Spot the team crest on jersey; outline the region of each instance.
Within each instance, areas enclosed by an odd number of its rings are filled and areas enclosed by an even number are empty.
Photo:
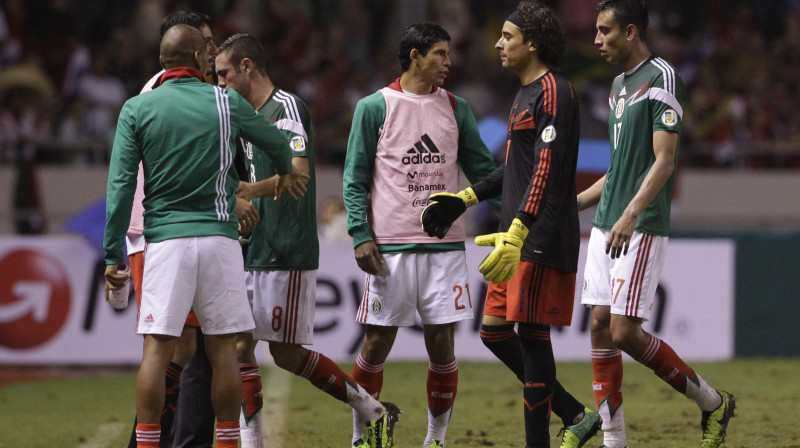
[[[383,307],[381,299],[378,297],[374,297],[371,304],[371,309],[374,314],[381,314]]]
[[[625,108],[625,100],[622,98],[620,98],[617,103],[615,111],[615,116],[617,119],[621,118]]]
[[[556,130],[554,126],[550,125],[545,128],[542,132],[542,133],[541,137],[544,142],[549,143],[555,140],[556,138]]]
[[[300,152],[305,151],[306,147],[304,138],[300,136],[295,136],[291,139],[290,144],[290,146],[293,151]]]
[[[671,127],[676,125],[678,120],[677,119],[677,115],[675,111],[671,109],[667,109],[662,115],[662,122],[665,126],[669,126]]]

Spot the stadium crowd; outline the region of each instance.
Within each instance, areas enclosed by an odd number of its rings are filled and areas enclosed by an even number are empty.
[[[55,0],[1,0],[0,5],[0,163],[10,164],[23,160],[39,163],[106,163],[119,108],[158,68],[158,27],[164,14],[184,8],[206,12],[214,19],[217,40],[238,32],[250,32],[269,48],[275,83],[300,95],[309,105],[317,132],[320,164],[342,164],[355,101],[391,81],[397,70],[394,55],[386,51],[405,25],[424,17],[442,24],[451,33],[454,64],[446,87],[471,102],[478,119],[494,116],[505,120],[507,104],[518,85],[501,68],[493,46],[502,14],[517,1],[447,0],[292,0],[111,0],[102,2]],[[800,115],[793,111],[800,101],[800,88],[794,80],[800,70],[800,3],[796,0],[755,1],[745,0],[694,2],[690,0],[652,0],[652,40],[653,51],[676,63],[688,89],[686,128],[680,154],[683,165],[751,169],[800,167]],[[562,72],[574,82],[583,109],[582,138],[606,139],[607,87],[616,73],[603,63],[594,47],[594,0],[550,0],[566,26],[569,50]]]

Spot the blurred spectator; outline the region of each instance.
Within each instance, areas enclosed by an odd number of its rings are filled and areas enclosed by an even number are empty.
[[[342,241],[349,240],[350,236],[348,235],[346,222],[347,217],[343,201],[338,197],[328,196],[322,202],[318,222],[319,232],[319,236],[322,241]]]
[[[16,178],[13,195],[14,218],[18,234],[35,234],[44,233],[45,223],[36,175],[36,155],[38,147],[49,140],[50,126],[47,116],[43,113],[53,92],[52,84],[37,64],[24,64],[6,68],[0,74],[0,153],[3,159],[12,159],[16,166]]]
[[[495,82],[504,77],[494,47],[497,26],[503,19],[496,11],[512,9],[518,1],[440,0],[113,0],[92,2],[3,0],[0,4],[0,69],[23,60],[39,60],[59,95],[49,112],[60,120],[53,147],[84,145],[107,148],[109,124],[115,121],[120,95],[130,98],[158,67],[157,27],[165,13],[190,7],[211,14],[220,38],[239,32],[250,32],[267,45],[275,80],[305,98],[314,120],[320,149],[318,163],[341,165],[355,101],[392,81],[397,68],[394,56],[385,50],[407,24],[424,19],[440,21],[452,32],[451,56],[459,62],[448,77],[446,88],[471,101],[478,120],[490,116],[505,119],[505,103],[514,93],[514,82]],[[681,163],[699,167],[764,168],[796,167],[800,160],[800,120],[794,110],[800,99],[797,75],[800,71],[800,3],[796,0],[757,1],[753,0],[650,0],[654,52],[678,64],[689,93]],[[582,138],[607,139],[607,85],[617,73],[603,64],[593,44],[596,0],[544,0],[558,10],[568,35],[569,55],[561,71],[572,80],[583,110],[581,128]],[[48,158],[54,161],[74,158]]]

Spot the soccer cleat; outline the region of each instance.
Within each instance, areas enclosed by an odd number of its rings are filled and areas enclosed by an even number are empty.
[[[574,425],[562,428],[561,434],[563,434],[560,448],[578,448],[583,447],[585,443],[595,435],[601,427],[602,423],[602,419],[598,412],[585,408],[583,417],[580,422]]]
[[[367,443],[362,438],[354,442],[353,442],[352,446],[355,448],[367,448]]]
[[[731,417],[733,417],[736,406],[734,396],[727,391],[717,390],[723,400],[718,408],[712,411],[706,411],[702,413],[701,427],[703,432],[700,448],[718,448],[724,441],[728,424]]]
[[[385,409],[384,413],[377,419],[366,422],[366,430],[362,438],[363,444],[353,446],[361,446],[365,448],[391,448],[393,445],[393,429],[395,424],[399,419],[400,410],[395,404],[387,402],[382,402]]]
[[[444,448],[444,443],[437,440],[433,439],[431,444],[430,444],[425,448]]]

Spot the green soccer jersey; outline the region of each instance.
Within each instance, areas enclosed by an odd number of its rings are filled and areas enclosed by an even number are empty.
[[[277,202],[271,197],[254,198],[253,204],[262,219],[250,238],[245,259],[245,269],[250,270],[314,270],[318,268],[319,252],[316,217],[315,182],[315,156],[313,130],[307,106],[297,96],[276,88],[258,112],[276,125],[289,139],[293,157],[304,157],[308,159],[310,179],[304,196],[295,200],[285,193]],[[245,145],[245,161],[250,183],[260,181],[277,174],[268,157],[260,151],[254,151],[250,142]]]
[[[681,134],[685,93],[682,80],[673,67],[661,58],[651,57],[631,71],[620,75],[613,82],[609,99],[609,135],[612,151],[611,161],[593,225],[599,228],[608,230],[612,228],[639,189],[655,159],[653,144],[653,132],[665,130]],[[674,170],[661,190],[637,219],[636,231],[661,236],[668,236],[670,221],[670,207],[675,175]],[[676,167],[678,154],[676,149],[675,157]]]
[[[120,111],[110,162],[106,206],[106,225],[104,239],[106,264],[123,264],[124,236],[129,225],[139,163],[142,162],[145,177],[144,188],[144,236],[148,242],[159,242],[167,239],[217,235],[236,239],[238,221],[235,212],[235,191],[238,185],[238,178],[233,168],[236,135],[255,141],[262,151],[266,151],[280,173],[285,174],[291,172],[291,157],[286,137],[272,124],[257,114],[250,104],[235,91],[211,86],[191,76],[166,81],[158,88],[129,99]]]

